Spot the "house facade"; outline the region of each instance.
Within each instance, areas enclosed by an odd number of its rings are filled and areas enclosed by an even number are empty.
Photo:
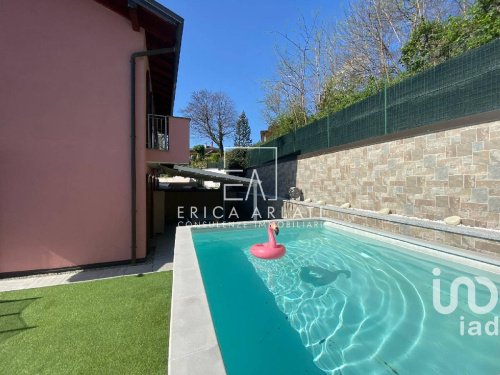
[[[172,117],[182,34],[183,19],[153,0],[17,0],[0,2],[0,44],[2,51],[0,68],[0,276],[37,271],[106,263],[135,261],[145,257],[152,231],[153,190],[157,180],[155,168],[158,164],[185,164],[189,162],[189,119]]]

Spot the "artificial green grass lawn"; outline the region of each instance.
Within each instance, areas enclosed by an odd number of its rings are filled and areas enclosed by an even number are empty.
[[[128,276],[105,280],[19,291],[0,293],[0,374],[166,374],[167,361],[172,272],[161,272],[140,276]]]

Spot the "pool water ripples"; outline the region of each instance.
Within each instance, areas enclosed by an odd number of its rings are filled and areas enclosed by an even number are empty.
[[[500,315],[500,304],[487,314],[473,314],[467,303],[467,288],[461,286],[458,291],[458,309],[449,315],[440,314],[433,306],[433,268],[441,269],[441,301],[445,305],[449,304],[451,282],[458,277],[486,276],[500,289],[500,276],[408,249],[405,245],[401,246],[340,228],[283,228],[276,239],[287,247],[286,256],[275,260],[257,259],[249,253],[250,245],[267,240],[265,228],[194,232],[193,238],[217,336],[228,375],[327,374],[335,375],[370,374],[457,374],[492,375],[500,374],[500,340],[498,336],[460,334],[460,318],[466,322],[477,321],[483,326]],[[489,290],[476,282],[477,305],[483,306],[490,300]]]
[[[423,279],[422,269],[407,259],[407,255],[387,251],[387,245],[348,236],[328,229],[309,231],[286,242],[287,254],[277,262],[254,258],[246,247],[242,249],[274,297],[278,307],[288,318],[290,324],[299,334],[304,345],[312,354],[316,365],[327,374],[388,374],[421,373],[432,370],[432,365],[419,355],[426,352],[427,341],[433,334],[441,334],[436,320],[427,322],[429,312],[436,318],[436,313],[428,302],[432,289],[432,277],[430,269]],[[445,353],[442,363],[438,363],[438,368],[445,373],[450,368],[449,358]],[[450,332],[452,339],[459,335],[458,331]],[[460,348],[459,342],[455,347],[459,352]],[[413,368],[411,372],[404,369]]]

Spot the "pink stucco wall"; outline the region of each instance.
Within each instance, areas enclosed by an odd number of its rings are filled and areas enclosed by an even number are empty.
[[[0,68],[0,273],[38,269],[53,268],[130,259],[130,140],[129,136],[130,86],[129,57],[132,52],[145,49],[144,32],[134,32],[129,21],[94,1],[84,0],[0,1],[0,44],[2,51]],[[144,256],[146,239],[145,210],[145,185],[146,167],[145,152],[143,148],[138,151],[138,257]],[[145,97],[137,95],[138,145],[144,145]],[[138,61],[137,93],[145,93],[145,61]]]
[[[164,163],[185,164],[189,163],[190,156],[189,145],[189,140],[190,134],[189,129],[190,119],[178,117],[168,117],[169,127],[169,147],[168,151],[162,151],[150,149],[146,149],[146,157],[148,162]]]

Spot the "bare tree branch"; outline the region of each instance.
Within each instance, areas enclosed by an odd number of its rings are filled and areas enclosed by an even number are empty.
[[[219,92],[211,92],[207,90],[200,90],[192,93],[191,99],[186,107],[182,112],[187,116],[191,118],[191,125],[194,131],[200,136],[208,139],[218,146],[221,156],[224,151],[224,140],[234,133],[236,124],[236,111],[233,101],[225,93]]]

